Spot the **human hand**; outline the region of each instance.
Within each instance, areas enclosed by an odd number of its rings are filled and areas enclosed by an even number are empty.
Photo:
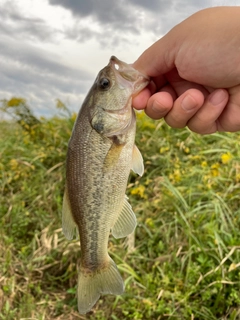
[[[167,35],[155,43],[142,54],[134,64],[134,67],[153,79],[149,86],[133,99],[133,106],[137,109],[144,109],[147,114],[154,119],[164,118],[169,125],[175,128],[189,127],[192,131],[203,134],[212,133],[218,131],[240,131],[240,18],[240,7],[217,7],[200,11],[173,28]]]

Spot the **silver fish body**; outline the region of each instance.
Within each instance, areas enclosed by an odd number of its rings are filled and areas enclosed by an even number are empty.
[[[103,69],[99,73],[83,104],[76,121],[68,147],[66,167],[66,186],[63,203],[63,213],[62,222],[64,234],[69,240],[73,238],[76,228],[79,232],[81,248],[81,260],[78,281],[78,308],[80,313],[84,314],[90,310],[102,294],[122,294],[124,290],[123,281],[115,264],[108,254],[108,240],[110,231],[116,239],[124,237],[133,232],[136,225],[136,219],[125,193],[128,177],[131,169],[142,176],[143,172],[143,161],[140,153],[134,143],[136,127],[135,113],[131,106],[132,96],[142,90],[148,84],[149,79],[141,74],[131,66],[119,60],[115,57],[111,57],[109,64]]]

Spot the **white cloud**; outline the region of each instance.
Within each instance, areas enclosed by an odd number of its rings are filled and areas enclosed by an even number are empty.
[[[191,14],[202,8],[223,3],[216,0],[191,1],[183,0],[156,0],[150,1],[138,0],[120,0],[116,2],[109,0],[91,0],[87,1],[71,0],[43,0],[39,1],[25,0],[0,0],[0,99],[9,98],[14,95],[25,97],[38,115],[54,113],[55,99],[62,99],[74,111],[78,110],[98,71],[106,65],[111,55],[115,55],[120,59],[130,63],[134,61],[144,50],[176,24]]]

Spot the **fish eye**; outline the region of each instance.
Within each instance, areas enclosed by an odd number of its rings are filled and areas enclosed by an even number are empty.
[[[105,78],[101,78],[99,82],[100,88],[104,90],[106,90],[110,87],[110,83],[111,84],[109,79]]]

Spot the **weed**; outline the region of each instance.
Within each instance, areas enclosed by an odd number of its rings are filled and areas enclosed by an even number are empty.
[[[35,121],[33,113],[23,112],[26,108],[22,107],[22,113],[15,119],[19,122],[0,122],[0,312],[0,319],[35,319],[39,320],[58,319],[110,319],[114,320],[127,319],[228,319],[233,320],[240,319],[240,201],[239,197],[240,189],[240,142],[238,133],[228,133],[200,136],[191,132],[187,129],[176,130],[170,128],[161,121],[150,120],[142,113],[138,113],[136,142],[143,155],[145,166],[144,176],[140,178],[134,174],[130,175],[127,193],[137,216],[138,224],[134,236],[127,239],[128,249],[125,240],[117,240],[110,236],[109,251],[116,262],[125,281],[126,292],[121,296],[103,296],[92,311],[86,316],[79,315],[77,311],[76,292],[77,270],[80,255],[78,240],[69,242],[63,236],[61,230],[61,210],[64,185],[64,167],[67,145],[75,118],[67,112],[65,116]],[[26,106],[26,101],[5,101],[5,108],[9,103],[12,111],[14,102]],[[62,112],[66,111],[64,106],[57,100],[58,106]]]

